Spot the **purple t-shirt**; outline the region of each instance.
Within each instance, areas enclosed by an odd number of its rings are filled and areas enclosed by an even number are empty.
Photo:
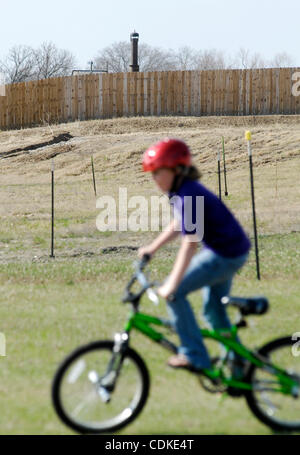
[[[174,215],[180,218],[182,235],[197,234],[199,238],[203,242],[204,246],[209,248],[218,254],[225,257],[237,257],[244,254],[249,251],[251,244],[250,240],[237,220],[231,212],[221,200],[198,181],[191,180],[186,178],[179,189],[176,193],[169,193],[170,202],[174,209]]]

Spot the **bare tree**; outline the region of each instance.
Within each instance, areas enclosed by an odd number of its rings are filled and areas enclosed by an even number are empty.
[[[217,49],[214,49],[210,50],[205,50],[198,53],[196,64],[196,69],[203,70],[225,69],[229,66],[226,62],[226,60],[225,55],[220,51],[215,50]]]
[[[44,79],[52,77],[56,77],[69,75],[72,69],[75,65],[75,59],[73,55],[68,51],[63,49],[59,49],[51,42],[44,42],[39,48],[34,51],[34,73],[35,79]]]
[[[130,58],[130,54],[131,50],[130,43],[123,41],[117,42],[101,50],[98,54],[94,59],[96,68],[99,69],[104,69],[108,64],[109,72],[125,72],[129,71]]]
[[[250,68],[254,69],[255,68],[265,68],[267,65],[267,61],[257,52],[253,53],[250,60]]]
[[[30,80],[33,76],[34,58],[34,52],[32,48],[28,46],[19,45],[11,48],[7,56],[4,60],[0,62],[0,71],[4,74],[7,83],[16,83]]]
[[[258,53],[251,54],[249,50],[248,49],[240,48],[236,56],[235,62],[235,66],[239,68],[247,69],[264,68],[268,66],[267,62],[266,62],[262,56]]]
[[[96,68],[101,69],[106,68],[107,64],[110,72],[128,72],[131,58],[131,44],[123,41],[124,42],[116,42],[100,51],[95,58]],[[160,71],[174,69],[176,68],[176,63],[173,51],[166,51],[159,48],[150,46],[146,44],[141,44],[139,47],[139,63],[140,71],[146,72],[147,71]]]
[[[146,44],[141,44],[139,47],[139,60],[140,70],[144,72],[151,71],[159,71],[176,70],[176,57],[174,51],[170,50],[164,50],[160,48],[156,47],[152,47]]]
[[[249,57],[250,51],[244,48],[240,48],[236,56],[236,61],[235,66],[240,68],[245,69],[249,68]]]
[[[188,46],[185,46],[180,48],[177,52],[175,56],[177,69],[186,71],[188,70],[192,70],[199,69],[199,64],[198,63],[201,55],[202,54]]]
[[[265,68],[271,66],[278,67],[287,66],[291,66],[293,62],[291,57],[285,52],[277,53],[273,59],[268,61],[258,52],[251,53],[248,49],[240,48],[237,54],[233,57],[229,56],[224,52],[216,49],[197,50],[187,46],[181,47],[178,51],[170,50],[165,50],[157,47],[153,47],[146,44],[140,44],[139,49],[139,64],[141,72],[152,71],[183,70],[201,70],[230,69],[239,68],[248,69]],[[130,63],[131,51],[131,43],[124,41],[117,42],[99,51],[98,56],[94,59],[98,69],[104,69],[108,66],[110,72],[128,72]]]
[[[277,67],[275,68],[282,67],[290,67],[294,66],[294,62],[291,56],[285,52],[280,52],[282,53],[277,53],[270,62],[269,65],[271,67]]]
[[[278,53],[268,62],[258,53],[252,53],[248,50],[241,47],[234,59],[229,58],[221,51],[215,49],[207,50],[195,50],[187,46],[180,48],[177,52],[150,46],[142,43],[139,47],[139,61],[140,71],[195,70],[211,70],[216,69],[239,68],[251,69],[256,68],[293,66],[293,59],[285,52]],[[5,60],[0,61],[0,72],[4,74],[7,83],[13,83],[31,80],[68,75],[75,66],[75,58],[69,51],[57,48],[52,42],[44,42],[37,50],[27,46],[19,45],[11,48]],[[131,43],[124,41],[114,43],[101,50],[95,59],[96,69],[107,69],[107,64],[110,72],[128,72],[131,58]]]
[[[242,48],[241,47],[236,56],[234,65],[238,68],[253,69],[258,68],[277,67],[275,68],[282,67],[288,67],[293,66],[294,63],[292,57],[288,53],[284,52],[280,52],[276,54],[272,59],[268,60],[266,59],[260,54],[256,52],[251,54],[249,50]]]
[[[43,43],[38,49],[34,49],[28,46],[23,46],[21,45],[12,47],[4,61],[0,62],[0,72],[4,73],[5,77],[7,83],[14,83],[59,76],[63,76],[69,74],[75,63],[75,59],[71,53],[65,50],[60,50],[52,43]]]

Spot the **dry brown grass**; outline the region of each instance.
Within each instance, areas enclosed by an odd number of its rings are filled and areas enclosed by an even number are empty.
[[[128,118],[79,122],[52,126],[54,136],[67,131],[75,137],[68,142],[44,147],[30,151],[18,152],[15,156],[1,159],[1,154],[19,148],[23,148],[53,139],[51,131],[46,127],[0,133],[0,156],[1,174],[0,197],[1,237],[6,238],[8,230],[13,238],[10,243],[18,242],[20,253],[31,246],[33,237],[48,239],[50,216],[50,178],[51,158],[55,154],[56,206],[56,215],[59,220],[56,230],[57,237],[66,241],[61,250],[71,248],[68,237],[75,238],[77,246],[94,249],[97,244],[95,221],[97,213],[92,185],[90,157],[93,153],[99,195],[108,194],[118,197],[119,186],[128,187],[128,195],[143,195],[147,197],[157,193],[149,176],[141,172],[141,160],[143,151],[153,142],[167,135],[182,138],[190,145],[196,163],[203,171],[203,182],[217,193],[217,151],[221,149],[221,136],[225,138],[229,196],[226,201],[249,232],[252,233],[252,224],[247,147],[244,138],[244,129],[252,129],[252,139],[257,215],[260,234],[300,231],[300,189],[299,184],[300,162],[300,116],[269,116],[265,117],[168,117]],[[101,246],[127,244],[136,245],[141,242],[141,235],[133,233],[113,233],[101,236]],[[37,239],[31,251],[39,251]]]
[[[279,162],[299,156],[300,150],[300,116],[269,116],[265,117],[167,117],[127,118],[107,120],[99,120],[58,125],[52,127],[54,135],[69,131],[75,138],[67,143],[48,146],[29,152],[19,152],[17,156],[1,160],[1,183],[27,183],[29,177],[32,183],[45,182],[50,166],[48,161],[54,154],[58,154],[56,160],[57,178],[69,180],[75,177],[85,179],[89,174],[89,158],[92,153],[98,170],[103,175],[111,176],[117,172],[118,176],[131,173],[137,178],[142,179],[139,165],[143,150],[151,143],[166,135],[179,137],[187,141],[193,152],[195,162],[207,173],[215,172],[217,151],[221,146],[221,136],[225,136],[228,170],[239,169],[247,160],[247,156],[244,135],[245,129],[251,128],[253,135],[254,162],[258,166],[267,164],[274,165]],[[0,133],[0,155],[16,148],[24,148],[53,138],[48,127],[41,127]]]

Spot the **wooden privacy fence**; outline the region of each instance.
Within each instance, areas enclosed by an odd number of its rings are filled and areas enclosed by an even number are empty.
[[[296,82],[292,77],[295,73],[300,72],[300,68],[277,68],[273,69],[192,71],[175,71],[136,73],[107,73],[54,78],[15,84],[5,85],[5,96],[0,96],[0,129],[18,128],[49,123],[102,118],[143,115],[191,115],[195,116],[210,115],[237,115],[300,114],[300,96],[293,96],[292,87]]]

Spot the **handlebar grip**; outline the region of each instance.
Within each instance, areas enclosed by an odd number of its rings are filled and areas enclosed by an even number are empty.
[[[144,254],[140,262],[140,266],[142,270],[151,259],[151,255],[149,254]]]

